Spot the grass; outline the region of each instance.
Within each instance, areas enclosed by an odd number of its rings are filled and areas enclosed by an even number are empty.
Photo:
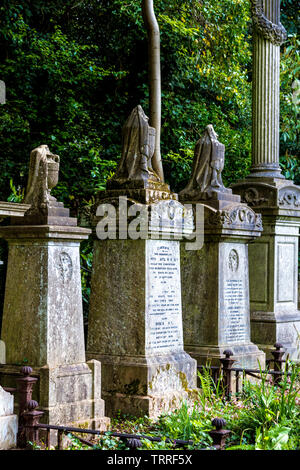
[[[157,421],[153,421],[146,416],[141,418],[125,415],[120,412],[112,419],[111,428],[114,432],[152,436],[160,438],[160,442],[152,442],[143,438],[141,450],[154,449],[164,450],[172,448],[172,444],[168,443],[165,439],[180,439],[193,441],[193,445],[188,449],[209,449],[212,445],[212,440],[209,433],[212,429],[212,418],[225,418],[226,428],[231,431],[225,447],[230,450],[295,450],[300,448],[300,384],[299,380],[300,366],[288,361],[285,371],[279,384],[273,384],[270,380],[269,376],[261,372],[261,380],[255,383],[251,383],[244,379],[243,390],[239,397],[232,396],[231,400],[226,400],[221,377],[215,385],[210,375],[209,368],[204,368],[199,376],[200,390],[198,397],[191,406],[183,401],[180,407],[171,414],[162,414]],[[128,449],[123,441],[108,434],[104,436],[93,439],[94,449],[113,450],[124,450]],[[70,436],[69,450],[80,450],[91,449],[77,439]]]

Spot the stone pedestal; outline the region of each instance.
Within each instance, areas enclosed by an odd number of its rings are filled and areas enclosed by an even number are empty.
[[[256,368],[260,365],[264,368],[265,356],[251,340],[250,327],[249,281],[248,272],[248,243],[260,236],[262,229],[260,216],[256,215],[249,207],[239,202],[239,198],[227,194],[222,201],[222,195],[218,194],[211,202],[212,205],[204,204],[204,245],[202,249],[194,251],[187,251],[183,244],[181,250],[184,339],[185,350],[201,365],[208,363],[219,366],[219,358],[223,356],[224,350],[229,349],[233,352],[236,367]]]
[[[293,360],[300,360],[300,312],[298,308],[298,247],[300,220],[300,188],[296,186],[290,181],[282,179],[267,181],[258,180],[249,176],[247,179],[233,186],[233,190],[241,195],[242,199],[262,214],[263,225],[264,229],[262,237],[249,247],[250,289],[252,333],[252,340],[271,357],[269,352],[275,342],[280,342]]]
[[[1,368],[2,375],[6,372],[19,371],[20,365],[26,363],[32,367],[39,380],[35,397],[44,413],[44,422],[59,425],[83,424],[90,426],[106,425],[108,421],[104,416],[104,403],[101,397],[101,365],[96,362],[86,363],[84,342],[79,251],[80,242],[88,237],[90,231],[76,226],[76,220],[61,216],[56,219],[61,225],[13,225],[0,228],[0,235],[8,241],[9,256],[8,261],[2,331],[2,339],[6,345],[6,365]],[[22,222],[26,224],[26,215]],[[59,203],[52,204],[58,207]]]
[[[274,342],[282,343],[291,359],[300,360],[300,313],[297,309],[298,246],[300,207],[300,188],[294,185],[292,181],[285,180],[281,173],[279,161],[279,131],[280,47],[286,37],[286,32],[280,21],[280,0],[263,0],[263,2],[252,1],[252,11],[254,28],[253,93],[252,163],[251,172],[247,178],[232,186],[234,192],[240,195],[243,201],[262,214],[264,230],[263,236],[249,250],[251,315],[253,340],[268,354]]]
[[[177,215],[182,229],[183,207],[175,200],[167,200],[149,204],[139,204],[150,213],[150,225],[140,239],[129,239],[122,225],[122,232],[119,231],[117,239],[95,240],[89,318],[87,349],[87,357],[102,361],[102,389],[108,415],[116,413],[119,409],[123,412],[142,416],[146,414],[154,418],[162,412],[172,411],[180,405],[181,400],[188,399],[196,385],[196,361],[185,352],[183,346],[180,263],[179,241],[173,239],[164,223],[164,214],[171,212]],[[158,223],[154,228],[151,221],[151,217]],[[149,201],[151,191],[145,190],[148,195]],[[102,200],[108,201],[104,194]],[[112,192],[106,191],[106,197]]]
[[[15,447],[18,427],[18,419],[17,415],[13,414],[14,404],[14,396],[7,392],[0,386],[0,450],[7,450]]]

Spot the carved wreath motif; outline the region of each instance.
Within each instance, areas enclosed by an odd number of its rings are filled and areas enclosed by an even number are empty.
[[[62,251],[59,255],[59,263],[58,261],[62,283],[65,284],[69,282],[71,280],[73,272],[73,264],[71,258],[68,253]]]
[[[261,214],[255,214],[253,211],[243,207],[238,207],[231,211],[224,210],[211,215],[209,219],[209,225],[225,225],[234,227],[235,226],[244,226],[248,228],[255,229],[262,229],[262,221]]]
[[[263,4],[262,0],[251,0],[252,6],[252,11],[253,23],[256,31],[260,34],[267,40],[271,42],[272,44],[280,46],[286,39],[287,33],[285,29],[281,23],[275,24],[266,18],[264,13]]]
[[[236,272],[238,270],[239,264],[239,257],[238,252],[234,249],[232,249],[229,254],[229,258],[228,262],[229,268],[232,272]]]
[[[286,191],[280,194],[279,199],[279,205],[287,205],[291,206],[292,205],[296,207],[298,207],[300,206],[300,202],[299,193],[289,190]]]

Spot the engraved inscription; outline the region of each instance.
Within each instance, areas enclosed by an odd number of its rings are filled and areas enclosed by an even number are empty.
[[[178,242],[168,241],[150,240],[147,245],[148,249],[147,254],[147,313],[146,348],[148,353],[167,353],[183,349],[182,317],[181,300],[179,250]]]
[[[225,327],[224,331],[226,343],[239,343],[244,342],[248,339],[247,336],[248,331],[247,327],[245,307],[245,287],[242,280],[229,279],[225,281],[224,292],[225,320]]]

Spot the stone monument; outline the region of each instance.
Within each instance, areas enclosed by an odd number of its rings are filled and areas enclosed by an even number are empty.
[[[99,192],[92,216],[97,235],[94,242],[94,251],[87,344],[87,357],[100,360],[102,365],[102,388],[108,415],[112,415],[120,409],[135,416],[147,414],[156,418],[162,411],[170,411],[180,405],[180,401],[189,397],[196,384],[196,362],[183,350],[179,241],[172,237],[182,231],[192,230],[192,214],[186,213],[183,206],[177,201],[177,194],[171,193],[167,184],[163,183],[152,167],[152,158],[154,150],[155,129],[150,126],[142,109],[139,105],[132,112],[123,129],[122,157],[114,177],[107,182],[106,191]],[[106,207],[108,212],[118,214],[115,226],[113,215],[107,225],[108,231],[100,233],[104,212],[101,208]],[[143,215],[140,232],[130,233],[131,225],[137,223],[133,216],[139,213]]]
[[[5,218],[10,217],[18,217],[20,218],[24,216],[25,212],[27,212],[31,205],[25,204],[12,202],[0,201],[0,222],[3,222]],[[5,363],[5,343],[0,340],[0,364]],[[0,260],[0,284],[4,283],[3,284],[4,288],[5,276],[5,269],[4,262]],[[2,312],[0,314],[0,333],[1,329]],[[1,287],[2,290],[2,284]]]
[[[234,193],[240,194],[243,201],[262,214],[264,230],[262,237],[249,247],[250,289],[252,336],[253,341],[268,354],[274,343],[278,342],[282,344],[292,359],[300,359],[300,313],[297,306],[298,298],[298,243],[300,220],[300,188],[284,178],[281,172],[279,162],[279,128],[280,46],[285,39],[286,33],[280,22],[280,0],[252,0],[252,12],[254,28],[253,91],[252,165],[251,172],[246,179],[232,186]]]
[[[84,342],[79,247],[82,240],[88,238],[90,230],[77,227],[76,219],[69,217],[69,211],[51,195],[51,190],[58,183],[59,157],[51,153],[46,145],[42,145],[31,152],[29,177],[25,202],[30,204],[30,208],[22,219],[11,218],[11,226],[0,227],[0,235],[8,241],[8,261],[2,329],[2,339],[6,345],[6,365],[1,368],[2,375],[8,372],[19,371],[20,364],[28,363],[33,369],[33,373],[39,376],[36,398],[44,414],[43,420],[49,424],[64,425],[85,423],[85,425],[105,428],[108,422],[104,415],[104,403],[101,397],[101,364],[96,361],[86,362]]]
[[[181,254],[182,290],[184,337],[185,350],[202,365],[208,362],[217,364],[225,349],[231,349],[237,366],[250,368],[257,367],[259,362],[263,368],[265,359],[264,354],[250,340],[250,318],[248,260],[248,243],[260,236],[262,230],[261,217],[245,204],[240,202],[240,197],[232,194],[232,190],[224,187],[222,180],[222,171],[224,166],[225,146],[219,142],[212,126],[208,125],[203,135],[196,145],[191,179],[185,189],[179,193],[179,201],[195,205],[202,204],[204,209],[204,247],[196,250],[186,250],[182,244]]]
[[[7,450],[16,446],[16,441],[18,426],[18,419],[17,415],[13,414],[14,406],[14,399],[13,395],[7,392],[0,386],[0,450]]]

